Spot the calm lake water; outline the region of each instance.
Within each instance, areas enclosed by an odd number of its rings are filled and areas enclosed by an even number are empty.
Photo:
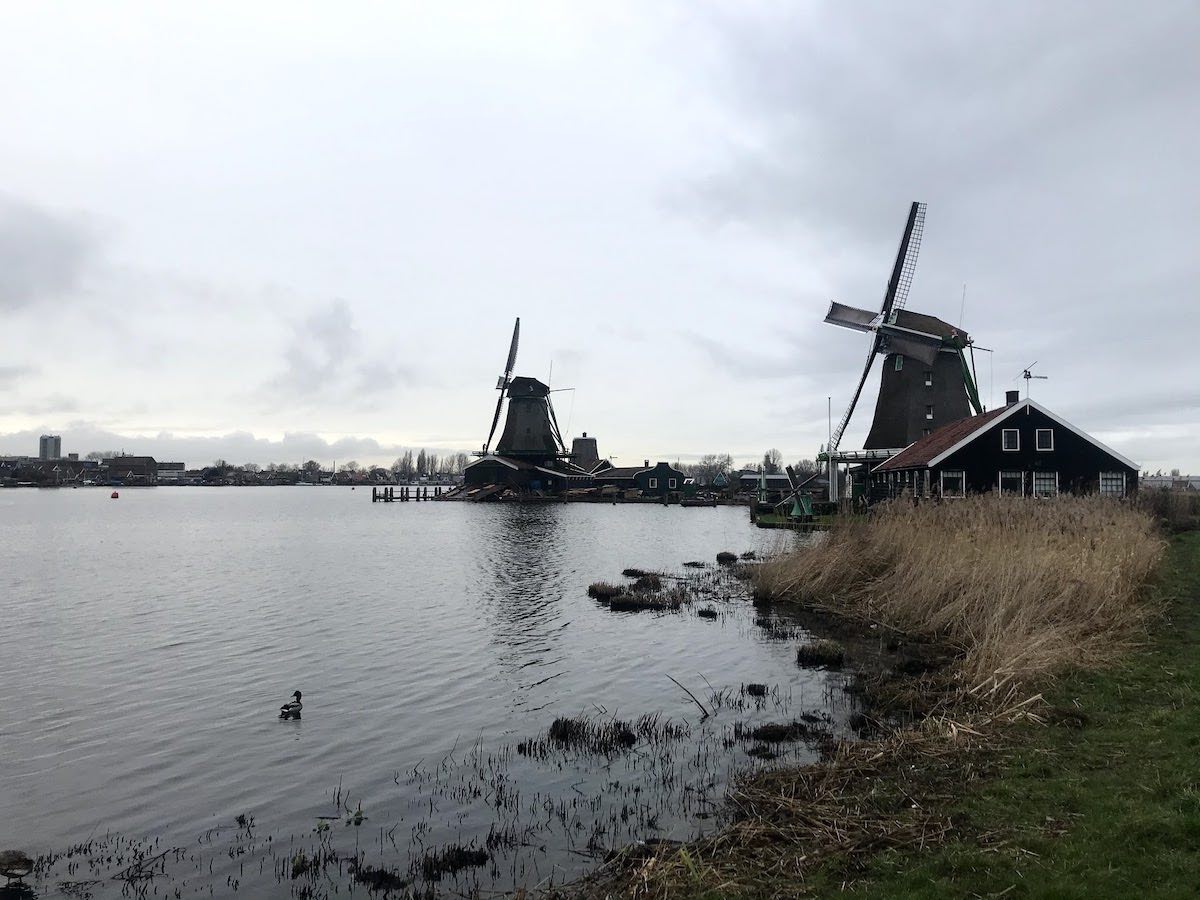
[[[112,847],[184,848],[163,859],[164,876],[140,884],[147,891],[289,897],[361,892],[342,865],[315,882],[283,875],[298,851],[350,853],[407,875],[421,853],[453,843],[490,848],[489,863],[430,884],[446,892],[564,880],[594,865],[599,851],[645,837],[684,838],[716,825],[713,814],[732,773],[758,764],[730,729],[824,709],[837,729],[847,714],[830,696],[839,676],[797,668],[794,641],[771,639],[737,583],[700,570],[701,587],[713,595],[676,613],[615,613],[585,595],[589,582],[620,581],[625,566],[685,574],[684,560],[712,561],[720,550],[770,552],[793,536],[751,527],[744,508],[688,509],[647,505],[370,504],[368,492],[329,488],[123,489],[115,502],[105,489],[0,491],[0,846],[48,854],[91,839]],[[544,734],[556,716],[630,719],[654,714],[683,732],[613,755],[566,751],[527,756],[516,745]],[[120,895],[119,868],[59,864],[35,885],[38,897],[63,896],[71,880],[97,880],[89,889],[95,897]],[[275,712],[296,688],[304,692],[303,720],[280,722]],[[769,684],[771,697],[751,703],[740,688],[751,681]],[[678,679],[715,711],[708,720],[668,676]],[[700,607],[716,608],[718,619],[697,616]],[[345,823],[361,803],[361,824]]]

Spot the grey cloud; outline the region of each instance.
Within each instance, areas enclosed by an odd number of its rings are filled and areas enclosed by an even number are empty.
[[[0,309],[15,310],[46,300],[57,300],[69,296],[79,285],[88,264],[97,249],[94,236],[83,223],[29,204],[7,194],[0,193]]]
[[[297,399],[326,400],[331,397],[339,397],[349,403],[367,402],[373,396],[415,383],[417,374],[411,367],[368,354],[362,334],[355,325],[353,311],[345,300],[335,299],[291,325],[292,335],[284,354],[285,369],[265,384],[263,394],[273,399],[281,392]]]
[[[0,366],[0,388],[4,388],[12,386],[38,370],[34,367],[25,365],[8,365],[4,366]]]

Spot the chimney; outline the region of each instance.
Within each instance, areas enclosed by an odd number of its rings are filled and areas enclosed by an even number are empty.
[[[644,460],[644,468],[649,468],[649,462],[648,458]]]
[[[587,436],[587,432],[583,432],[582,435],[582,437],[586,438]]]
[[[1012,406],[1016,404],[1020,401],[1020,390],[1008,390],[1006,393],[1006,406]]]

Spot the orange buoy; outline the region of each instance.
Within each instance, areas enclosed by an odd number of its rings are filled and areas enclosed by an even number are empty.
[[[113,491],[110,496],[110,499],[117,499],[119,498],[119,494],[117,491]]]

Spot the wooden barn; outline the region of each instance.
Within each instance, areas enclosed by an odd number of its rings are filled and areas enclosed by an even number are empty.
[[[595,484],[602,487],[614,487],[624,490],[636,490],[643,496],[663,497],[684,492],[686,476],[682,471],[671,466],[665,462],[659,462],[652,467],[647,459],[642,467],[611,467],[593,473]]]
[[[1137,492],[1138,466],[1032,399],[1020,400],[1017,391],[1010,391],[1007,406],[949,424],[905,447],[901,452],[873,468],[870,473],[870,497],[874,500],[900,496],[953,498],[992,490],[1014,495],[1046,498],[1063,493],[1098,493],[1119,498]]]

